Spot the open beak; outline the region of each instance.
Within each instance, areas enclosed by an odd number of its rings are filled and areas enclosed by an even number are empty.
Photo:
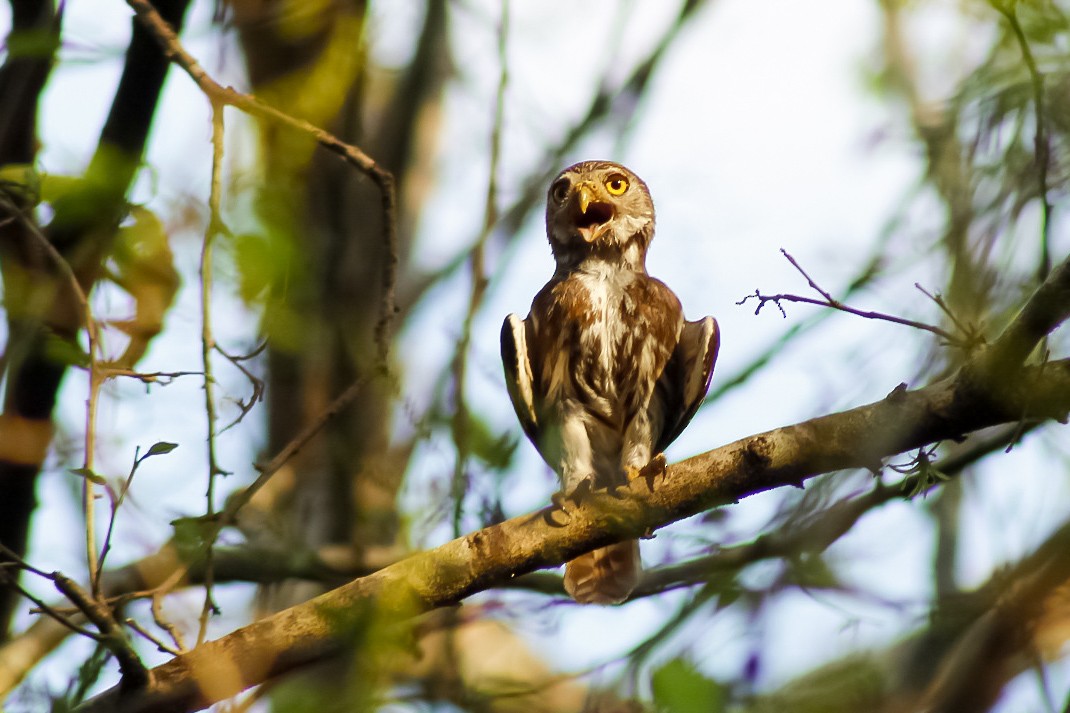
[[[600,235],[602,226],[612,218],[613,210],[612,205],[597,200],[592,190],[586,185],[579,185],[577,192],[575,205],[579,212],[573,215],[574,223],[584,241],[592,244]]]

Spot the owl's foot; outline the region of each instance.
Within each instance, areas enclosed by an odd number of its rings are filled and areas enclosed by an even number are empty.
[[[642,467],[626,466],[625,471],[627,479],[629,483],[637,479],[641,478],[646,481],[647,487],[652,492],[654,488],[654,480],[659,476],[667,474],[667,465],[664,453],[658,453],[651,461]]]
[[[558,493],[562,500],[570,501],[577,506],[592,492],[593,486],[593,480],[588,477],[580,481],[577,485],[570,493],[566,494],[562,491]]]
[[[565,502],[569,502],[578,507],[582,502],[591,492],[594,484],[590,478],[585,478],[569,493],[564,492],[564,490],[558,491],[551,495],[551,501],[552,505],[551,512],[560,511],[567,513],[568,509]]]

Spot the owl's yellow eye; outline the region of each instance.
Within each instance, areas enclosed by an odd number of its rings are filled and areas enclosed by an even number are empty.
[[[629,185],[628,181],[623,175],[617,174],[613,174],[605,181],[604,186],[609,193],[614,196],[620,196],[628,189]]]

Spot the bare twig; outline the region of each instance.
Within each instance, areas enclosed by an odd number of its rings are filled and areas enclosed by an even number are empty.
[[[87,471],[92,471],[94,459],[95,421],[99,391],[102,381],[96,369],[99,336],[87,295],[73,269],[52,243],[29,217],[4,194],[0,192],[0,205],[18,220],[27,232],[45,252],[62,275],[78,306],[81,321],[86,333],[89,364],[89,389],[87,402],[83,467]],[[83,478],[83,501],[86,535],[85,551],[90,581],[95,592],[99,575],[94,529],[95,509],[95,485],[92,478]]]
[[[134,379],[147,384],[158,384],[162,386],[170,385],[176,379],[187,376],[197,376],[204,377],[204,371],[147,372],[138,372],[132,369],[112,367],[102,367],[98,370],[103,380],[107,380],[118,377],[124,377]]]
[[[212,134],[212,157],[209,202],[209,220],[202,246],[200,265],[201,309],[201,352],[204,375],[203,387],[207,430],[206,446],[208,464],[205,518],[212,519],[215,514],[215,487],[216,477],[224,473],[217,460],[216,439],[216,413],[212,359],[215,343],[211,322],[211,307],[213,244],[214,238],[222,229],[223,223],[220,210],[221,196],[221,177],[224,148],[224,105],[213,98],[211,102]],[[215,537],[206,538],[205,558],[206,562],[203,605],[199,618],[197,646],[206,639],[209,617],[217,608],[212,597],[212,556]]]
[[[983,336],[980,332],[974,325],[963,323],[950,308],[943,296],[939,294],[932,294],[924,288],[918,283],[915,283],[915,288],[935,303],[954,325],[959,331],[963,333],[965,339],[972,345],[978,345],[982,344],[984,340]]]
[[[215,350],[225,358],[245,376],[252,386],[253,391],[248,399],[238,399],[237,401],[240,412],[229,424],[219,430],[220,434],[239,424],[252,410],[257,404],[262,402],[265,394],[266,386],[264,380],[258,377],[243,363],[259,355],[267,346],[266,339],[250,353],[242,355],[232,355],[221,347],[217,342],[214,346]]]
[[[61,273],[71,293],[79,306],[82,324],[91,339],[94,335],[93,327],[95,323],[87,295],[73,269],[63,256],[30,218],[0,190],[0,206],[17,220],[45,252],[54,265]],[[5,224],[13,219],[9,218]]]
[[[470,252],[471,286],[467,311],[451,367],[454,385],[454,411],[451,428],[456,454],[452,484],[453,514],[452,521],[454,536],[459,536],[462,531],[463,505],[468,483],[467,473],[469,454],[470,418],[465,389],[469,349],[474,321],[481,307],[488,282],[485,265],[485,247],[498,219],[497,204],[497,175],[499,167],[505,98],[508,81],[507,46],[509,15],[509,1],[503,0],[498,36],[498,54],[500,70],[496,96],[489,162],[489,173],[481,232]]]
[[[126,479],[117,496],[109,487],[107,491],[111,500],[110,516],[104,540],[101,549],[99,560],[100,569],[103,570],[106,557],[110,550],[110,545],[117,513],[125,498],[141,460],[139,459],[140,447],[136,447],[133,463]]]
[[[968,349],[971,344],[971,340],[958,337],[939,327],[925,323],[879,312],[858,310],[835,299],[815,282],[786,250],[781,249],[782,253],[788,260],[803,276],[812,288],[821,295],[821,299],[807,297],[791,294],[762,295],[758,289],[735,304],[742,305],[754,298],[759,302],[754,314],[758,314],[765,305],[771,302],[775,304],[785,317],[787,317],[781,302],[804,303],[827,307],[868,319],[885,321],[910,327],[932,333],[944,339],[948,344]]]
[[[154,621],[157,626],[168,633],[174,643],[174,649],[180,653],[184,653],[188,650],[186,646],[181,632],[176,625],[166,619],[162,610],[162,594],[157,592],[152,595],[151,599],[150,610]]]
[[[309,442],[325,425],[353,402],[361,392],[369,376],[361,375],[353,383],[313,420],[304,427],[278,454],[265,464],[256,466],[260,473],[256,480],[243,490],[229,497],[226,506],[216,519],[223,525],[232,523],[240,509],[249,502],[259,489]]]
[[[125,618],[124,623],[134,631],[156,646],[159,651],[176,656],[180,655],[185,652],[177,648],[170,646],[154,635],[132,618]]]
[[[99,593],[99,580],[100,570],[97,553],[95,527],[96,494],[94,478],[85,476],[82,480],[83,490],[83,502],[85,526],[85,542],[88,574],[94,596]],[[103,381],[95,366],[95,358],[93,347],[95,340],[90,339],[89,389],[85,420],[85,435],[83,468],[86,473],[93,473],[96,432],[96,418],[100,391]]]

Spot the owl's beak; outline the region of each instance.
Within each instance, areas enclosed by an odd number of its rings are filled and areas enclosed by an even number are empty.
[[[592,191],[585,185],[579,188],[578,201],[581,214],[586,214],[589,206],[593,201],[594,197]]]
[[[600,227],[612,218],[613,209],[611,205],[597,200],[595,193],[588,185],[581,184],[577,189],[576,200],[576,206],[579,212],[574,216],[575,224],[583,240],[588,243],[593,243],[601,234]]]

